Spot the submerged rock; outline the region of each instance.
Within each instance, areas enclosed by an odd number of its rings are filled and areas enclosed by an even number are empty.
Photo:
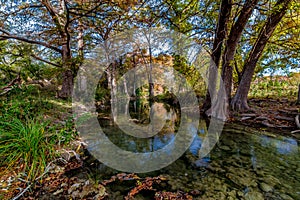
[[[264,200],[264,199],[263,195],[259,192],[255,191],[251,191],[245,195],[245,200]]]
[[[207,160],[199,159],[201,160],[196,160],[193,164],[193,166],[197,168],[204,167],[205,167],[205,168],[209,166],[209,162],[205,161]]]
[[[280,194],[280,197],[284,200],[293,200],[293,198],[286,194]]]
[[[230,172],[226,174],[226,177],[236,184],[240,186],[251,187],[257,187],[256,179],[255,178],[254,174],[244,169],[233,167],[228,167],[226,170]]]
[[[280,185],[281,183],[278,179],[271,175],[267,175],[263,178],[264,180],[264,182],[273,187],[276,185]]]
[[[273,187],[263,182],[258,184],[260,185],[259,186],[262,191],[267,192],[271,192],[273,189]]]
[[[219,147],[221,150],[227,151],[230,151],[232,149],[229,147],[224,145]]]

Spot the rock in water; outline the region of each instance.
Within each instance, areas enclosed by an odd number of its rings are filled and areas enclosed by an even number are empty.
[[[250,192],[245,195],[245,199],[248,200],[264,200],[264,199],[263,195],[259,192],[255,191],[252,191]]]
[[[263,182],[259,184],[260,189],[265,192],[271,192],[273,189],[273,187]]]

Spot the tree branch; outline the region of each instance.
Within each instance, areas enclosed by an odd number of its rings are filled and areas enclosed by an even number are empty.
[[[50,65],[52,65],[56,67],[62,68],[62,66],[58,64],[48,61],[38,56],[32,54],[31,57],[35,58],[35,59],[46,63]]]
[[[0,35],[0,40],[4,40],[13,39],[21,41],[28,43],[33,44],[41,45],[48,48],[60,53],[62,53],[61,49],[60,49],[49,44],[49,43],[38,41],[33,40],[18,36],[14,35],[7,34],[9,35]]]

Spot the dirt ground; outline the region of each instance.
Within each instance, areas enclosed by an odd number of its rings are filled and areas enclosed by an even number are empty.
[[[228,123],[232,122],[236,122],[240,123],[244,125],[251,126],[255,128],[267,129],[268,130],[275,133],[295,137],[300,139],[300,129],[299,125],[300,105],[296,105],[295,101],[292,101],[286,98],[282,98],[280,99],[249,99],[249,105],[252,110],[246,113],[232,113],[232,117],[229,118]],[[298,126],[297,123],[297,115],[298,117]]]

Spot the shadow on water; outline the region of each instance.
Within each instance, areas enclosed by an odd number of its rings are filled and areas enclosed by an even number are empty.
[[[198,155],[201,150],[201,145],[207,134],[206,122],[201,120],[198,127],[191,126],[190,129],[197,132],[196,136],[187,151],[180,158],[170,165],[160,170],[138,175],[141,177],[162,175],[167,178],[166,183],[162,184],[160,190],[189,192],[198,191],[193,199],[251,199],[255,200],[266,199],[300,199],[300,158],[298,141],[294,139],[282,136],[272,137],[262,132],[243,126],[237,125],[225,126],[218,142],[210,153],[205,158],[199,159]],[[126,134],[115,124],[110,120],[99,118],[99,122],[107,137],[120,148],[128,151],[137,152],[152,152],[162,148],[173,140],[176,135],[180,121],[180,111],[178,107],[173,107],[167,104],[156,102],[151,106],[144,102],[131,102],[127,106],[132,121],[141,126],[149,125],[151,115],[156,115],[156,119],[166,121],[159,133],[149,138],[137,138]],[[122,199],[134,185],[129,186],[122,182],[118,182],[107,186],[110,191],[111,199]],[[99,163],[97,169],[93,170],[94,176],[100,181],[107,179],[119,172]]]

